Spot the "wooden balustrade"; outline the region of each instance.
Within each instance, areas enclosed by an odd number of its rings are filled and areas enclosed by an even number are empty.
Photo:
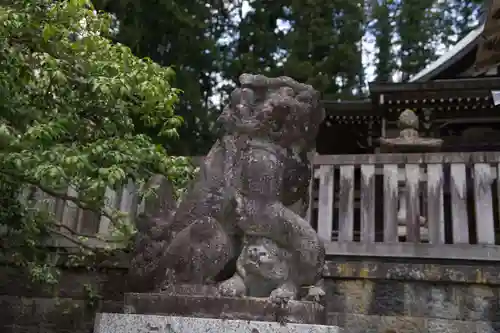
[[[112,241],[113,226],[108,218],[93,211],[81,209],[73,202],[52,197],[39,189],[29,187],[20,195],[20,201],[27,205],[30,197],[36,200],[35,207],[45,209],[53,218],[54,222],[62,225],[59,232],[70,235],[70,229],[79,235],[87,236],[86,245],[93,247],[119,247],[123,245]],[[155,185],[157,194],[145,199],[139,199],[138,186],[131,181],[120,190],[116,191],[108,188],[105,193],[103,205],[110,210],[118,210],[127,215],[130,224],[134,222],[138,214],[154,209],[156,205],[161,204],[177,205],[172,200],[172,190],[171,185],[164,177],[157,175],[152,178],[146,186]],[[52,246],[71,247],[78,246],[66,238],[55,235],[53,240],[48,243]],[[194,166],[199,166],[202,162],[204,156],[192,156],[191,161]],[[72,188],[68,188],[67,196],[78,197],[78,192]]]
[[[72,201],[52,197],[38,189],[28,187],[20,197],[21,202],[28,204],[28,197],[35,199],[35,207],[39,209],[45,209],[53,219],[55,223],[62,226],[58,229],[63,236],[55,235],[53,239],[48,244],[52,246],[73,247],[78,245],[74,243],[64,236],[65,235],[79,238],[87,236],[86,245],[93,247],[120,247],[124,245],[113,241],[113,226],[107,217],[96,212],[80,208]],[[133,223],[138,214],[144,212],[151,205],[155,205],[159,202],[171,200],[171,188],[169,182],[160,182],[155,195],[152,197],[140,200],[138,192],[138,187],[132,182],[130,182],[117,192],[108,188],[105,193],[103,205],[107,210],[118,210],[122,212],[128,220],[126,223]],[[73,197],[78,197],[78,193],[72,188],[68,188],[67,195]]]
[[[325,242],[328,255],[407,257],[483,260],[500,260],[500,221],[500,182],[496,180],[500,170],[500,153],[482,153],[379,154],[375,155],[317,155],[313,157],[314,178],[311,189],[310,221]],[[100,239],[89,239],[87,244],[91,246],[110,246],[106,239],[113,229],[108,219],[95,213],[78,208],[74,203],[52,198],[41,192],[35,192],[37,206],[47,208],[57,222],[82,234],[98,235]],[[130,182],[126,187],[116,192],[108,189],[105,196],[107,206],[127,213],[132,224],[138,213],[148,209],[148,204],[139,200],[136,186]],[[160,197],[153,200],[167,200],[168,192],[163,188],[169,184],[162,183],[158,192]],[[72,246],[71,242],[59,237],[56,245]],[[77,196],[75,190],[69,189],[67,194]]]
[[[313,206],[312,224],[317,226],[318,233],[326,241],[328,254],[335,255],[392,256],[434,258],[457,258],[483,260],[500,260],[500,247],[494,245],[500,241],[497,236],[500,220],[499,204],[500,184],[497,180],[500,164],[500,153],[482,153],[379,154],[375,155],[318,155],[314,157],[315,179],[320,184],[312,189],[313,203],[317,194],[317,205]]]

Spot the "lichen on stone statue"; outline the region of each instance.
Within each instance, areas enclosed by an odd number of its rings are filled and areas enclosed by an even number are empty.
[[[196,284],[217,283],[222,296],[245,296],[268,297],[276,303],[299,298],[301,287],[310,291],[304,297],[316,300],[322,295],[321,278],[325,258],[324,248],[317,234],[304,218],[308,204],[308,191],[311,175],[307,153],[313,149],[319,126],[325,116],[319,100],[319,93],[310,86],[299,83],[287,77],[269,78],[259,75],[244,74],[240,76],[240,87],[234,90],[219,120],[226,132],[214,145],[206,157],[198,178],[191,189],[172,215],[165,214],[166,221],[154,224],[166,227],[150,241],[161,244],[150,257],[155,264],[141,262],[141,253],[136,253],[133,272],[141,272],[143,279],[153,280],[156,290],[173,283],[191,283]]]

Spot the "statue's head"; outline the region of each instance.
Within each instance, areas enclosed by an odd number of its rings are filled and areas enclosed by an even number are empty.
[[[288,77],[268,78],[262,75],[242,74],[239,79],[241,87],[236,89],[232,92],[229,105],[225,109],[220,118],[226,123],[226,128],[238,132],[244,132],[267,137],[279,144],[286,146],[295,146],[306,150],[312,148],[320,125],[325,116],[320,100],[320,94],[312,86],[300,83]]]

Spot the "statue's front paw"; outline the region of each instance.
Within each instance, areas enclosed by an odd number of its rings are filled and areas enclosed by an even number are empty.
[[[244,283],[241,278],[237,277],[233,277],[223,282],[218,286],[218,290],[221,296],[232,297],[241,297],[245,296],[246,292],[246,287]]]
[[[308,292],[304,300],[316,302],[320,302],[323,297],[325,296],[325,292],[323,289],[323,288],[317,286],[313,286],[308,289]]]
[[[289,302],[287,301],[294,300],[296,297],[296,292],[295,288],[279,287],[271,292],[269,299],[271,302],[277,305],[284,305]]]

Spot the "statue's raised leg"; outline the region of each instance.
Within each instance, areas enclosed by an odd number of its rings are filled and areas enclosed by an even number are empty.
[[[225,189],[227,185],[226,175],[227,169],[232,167],[228,161],[229,157],[234,149],[227,143],[228,139],[223,137],[214,146],[206,157],[197,180],[194,185],[180,204],[168,225],[160,232],[154,241],[164,244],[160,249],[155,265],[149,265],[153,267],[149,276],[154,278],[156,287],[160,288],[166,284],[175,282],[196,283],[202,283],[213,278],[224,269],[229,262],[238,255],[239,237],[234,225],[234,207],[225,204],[227,201]],[[144,262],[142,266],[148,266]]]
[[[189,283],[202,284],[211,279],[224,269],[227,263],[237,255],[237,242],[231,238],[219,223],[214,218],[206,217],[197,220],[179,233],[167,248],[163,255],[162,261],[165,265],[164,269],[165,277],[161,284],[180,283]]]

